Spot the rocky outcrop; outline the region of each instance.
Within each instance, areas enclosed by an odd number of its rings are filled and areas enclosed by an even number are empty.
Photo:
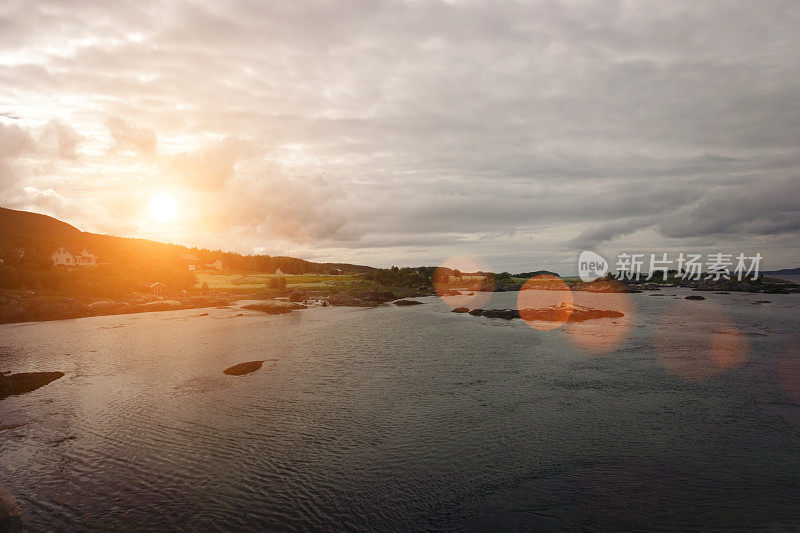
[[[624,313],[614,310],[602,310],[579,306],[568,307],[561,305],[542,308],[517,310],[513,309],[477,309],[469,310],[468,313],[473,316],[481,316],[489,318],[499,318],[509,320],[521,318],[535,321],[582,322],[587,320],[605,318],[618,318],[623,317]]]
[[[465,307],[457,307],[452,310],[453,313],[468,313],[469,311],[469,309]]]
[[[396,300],[393,305],[400,306],[408,306],[421,305],[424,303],[414,300]]]
[[[223,371],[224,374],[229,375],[238,376],[254,372],[258,370],[262,367],[264,360],[260,360],[258,361],[251,361],[237,364],[228,368]]]
[[[302,290],[293,290],[288,297],[290,302],[303,302],[309,299],[309,295],[308,291]]]
[[[164,300],[154,295],[141,293],[134,293],[128,296],[125,301],[115,301],[106,299],[96,300],[89,298],[55,297],[40,296],[32,291],[6,291],[0,291],[0,323],[53,320],[76,318],[91,316],[196,308],[229,305],[228,300],[215,296],[206,295],[185,297],[180,300]]]
[[[364,292],[350,294],[346,293],[339,293],[329,296],[326,301],[331,305],[338,306],[374,307],[397,299],[397,297],[393,292],[387,291],[366,291]]]
[[[50,383],[66,375],[61,372],[24,372],[26,373],[6,374],[0,375],[0,399],[13,395],[19,395],[33,391]]]
[[[581,291],[603,293],[623,293],[640,292],[637,290],[632,288],[628,285],[619,281],[611,279],[602,278],[591,282],[578,283],[570,288],[574,291]]]
[[[267,300],[257,304],[251,304],[242,306],[243,309],[258,311],[273,315],[286,314],[291,312],[296,309],[304,309],[307,307],[301,304],[271,300]]]

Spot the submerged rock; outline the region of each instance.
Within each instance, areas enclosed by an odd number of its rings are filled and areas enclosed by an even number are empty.
[[[687,300],[697,300],[695,301],[705,300],[706,298],[702,296],[698,295],[692,295],[684,297]]]
[[[414,300],[398,300],[394,302],[394,305],[399,306],[407,306],[420,305],[424,303]]]
[[[58,379],[66,375],[61,372],[28,372],[22,373],[4,375],[0,375],[0,399],[13,395],[18,395],[33,391]]]
[[[258,361],[251,361],[238,364],[228,368],[223,371],[224,374],[237,376],[246,374],[251,373],[261,368],[263,363],[263,359]]]

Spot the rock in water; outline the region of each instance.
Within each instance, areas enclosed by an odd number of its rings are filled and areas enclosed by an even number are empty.
[[[66,375],[61,372],[28,372],[26,373],[21,373],[5,375],[0,375],[0,399],[13,395],[18,395],[33,391],[58,379]]]
[[[420,305],[424,302],[421,302],[413,300],[398,300],[394,302],[394,305],[399,306],[405,306]]]
[[[261,368],[263,363],[263,359],[259,361],[253,361],[241,363],[228,368],[224,370],[224,373],[228,375],[233,375],[237,376],[246,374],[251,373]]]
[[[245,305],[241,307],[244,309],[259,311],[273,315],[291,313],[294,309],[293,305],[281,302],[271,301],[262,302],[264,303]]]
[[[687,300],[705,300],[706,298],[702,296],[698,295],[691,295],[684,298]]]
[[[469,311],[469,309],[465,307],[457,307],[452,310],[453,313],[468,313]]]

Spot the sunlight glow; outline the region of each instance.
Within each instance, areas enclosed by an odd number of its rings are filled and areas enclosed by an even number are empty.
[[[151,216],[155,221],[164,223],[169,222],[175,219],[177,214],[178,208],[176,200],[169,194],[163,193],[154,197],[150,202],[149,207]]]

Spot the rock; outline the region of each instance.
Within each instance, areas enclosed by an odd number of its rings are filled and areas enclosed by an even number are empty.
[[[263,312],[268,314],[275,315],[291,313],[294,309],[292,305],[286,303],[274,301],[265,301],[258,304],[245,305],[241,308],[245,309]]]
[[[702,296],[698,295],[691,295],[684,298],[687,300],[693,300],[698,301],[705,300],[706,298]]]
[[[209,316],[209,313],[202,313],[198,315],[198,317]]]
[[[661,290],[661,286],[657,283],[649,282],[650,283],[646,283],[642,284],[642,289],[645,290]]]
[[[496,309],[492,309],[488,310],[484,310],[482,314],[482,316],[484,316],[490,318],[500,318],[501,316],[502,310]]]
[[[398,300],[394,302],[394,305],[399,306],[407,306],[420,305],[424,303],[414,300]]]
[[[500,314],[500,318],[502,318],[508,320],[519,318],[520,318],[520,314],[518,310],[514,309],[503,309]]]
[[[301,302],[306,301],[309,297],[308,291],[303,290],[293,290],[289,295],[289,301],[294,302]]]
[[[549,306],[551,307],[532,309],[521,309],[519,312],[520,316],[527,321],[532,321],[581,322],[592,319],[611,318],[619,318],[624,316],[624,313],[614,310],[602,310],[578,306],[573,306],[570,312],[569,307],[562,305]]]
[[[112,309],[116,304],[115,302],[108,300],[99,300],[101,301],[96,301],[89,304],[86,306],[96,312],[106,312]]]
[[[181,308],[182,306],[181,302],[177,300],[162,300],[160,301],[154,301],[143,304],[141,306],[144,310],[149,311],[172,310]]]
[[[730,293],[731,292],[726,292],[722,291],[724,292],[715,292],[715,294],[722,295],[729,295]]]
[[[340,293],[332,295],[327,298],[327,302],[331,305],[340,306],[348,306],[373,307],[393,300],[397,300],[397,296],[393,293],[389,291],[368,291],[354,294]]]
[[[468,313],[469,311],[469,309],[465,307],[456,307],[450,312],[457,313]]]
[[[5,375],[0,375],[0,399],[13,395],[18,395],[33,391],[58,379],[66,375],[61,372],[28,372]]]
[[[628,286],[620,281],[601,278],[591,282],[585,283],[579,283],[572,287],[572,291],[581,291],[605,293],[624,293],[639,292],[638,290],[632,289]]]
[[[22,514],[21,509],[15,498],[4,488],[0,485],[0,531],[21,531],[21,520]]]
[[[238,376],[254,372],[262,367],[263,359],[258,361],[251,361],[238,364],[230,367],[224,370],[223,373],[227,375],[231,375]]]
[[[483,315],[484,311],[483,309],[477,308],[476,309],[470,310],[469,313],[470,315],[475,316],[479,316]]]

